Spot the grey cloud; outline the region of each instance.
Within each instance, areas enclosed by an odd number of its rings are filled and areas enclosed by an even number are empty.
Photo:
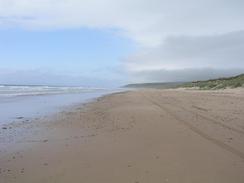
[[[160,44],[163,39],[170,35],[202,35],[216,33],[222,33],[244,29],[243,19],[244,13],[243,9],[244,5],[244,1],[240,0],[183,0],[119,0],[91,0],[87,1],[69,0],[64,0],[60,1],[54,0],[35,0],[31,1],[27,0],[14,0],[8,1],[4,0],[0,0],[0,17],[9,17],[8,22],[0,18],[0,23],[1,27],[12,26],[35,29],[55,29],[84,27],[103,28],[112,28],[119,29],[122,34],[127,36],[141,44],[153,46]],[[34,19],[24,19],[20,17],[31,17]],[[12,22],[10,17],[14,17]]]
[[[130,57],[124,61],[126,68],[132,72],[136,71],[151,70],[167,69],[171,69],[200,68],[210,67],[211,68],[220,68],[224,69],[233,68],[244,68],[244,31],[238,31],[225,34],[220,34],[208,36],[180,36],[167,38],[161,45],[155,48],[150,48],[141,50],[136,54]]]

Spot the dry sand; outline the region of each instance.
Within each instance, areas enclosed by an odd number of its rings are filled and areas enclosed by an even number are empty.
[[[214,91],[156,90],[145,90],[133,91],[109,95],[101,98],[84,106],[78,106],[73,109],[45,119],[8,125],[5,129],[0,129],[0,183],[52,183],[136,183],[161,183],[165,182],[178,183],[244,183],[244,89],[236,90]]]

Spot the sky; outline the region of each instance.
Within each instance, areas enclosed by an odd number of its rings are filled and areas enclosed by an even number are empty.
[[[0,83],[11,84],[43,84],[97,86],[119,86],[127,83],[142,82],[158,82],[187,81],[235,75],[244,72],[244,10],[244,0],[149,0],[47,0],[0,0]]]

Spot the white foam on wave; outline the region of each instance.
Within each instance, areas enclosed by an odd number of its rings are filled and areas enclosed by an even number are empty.
[[[46,95],[64,94],[75,93],[85,93],[94,92],[102,90],[106,90],[103,88],[93,88],[75,87],[70,87],[52,86],[23,86],[5,85],[0,85],[0,97],[6,97],[25,96]]]

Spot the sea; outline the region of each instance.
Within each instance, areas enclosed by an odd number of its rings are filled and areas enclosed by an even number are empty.
[[[104,95],[122,91],[125,89],[115,88],[97,88],[87,87],[49,86],[38,86],[28,85],[24,86],[14,85],[0,85],[0,127],[3,125],[24,119],[29,119],[36,118],[52,114],[53,113],[61,111],[71,106],[85,103]]]

